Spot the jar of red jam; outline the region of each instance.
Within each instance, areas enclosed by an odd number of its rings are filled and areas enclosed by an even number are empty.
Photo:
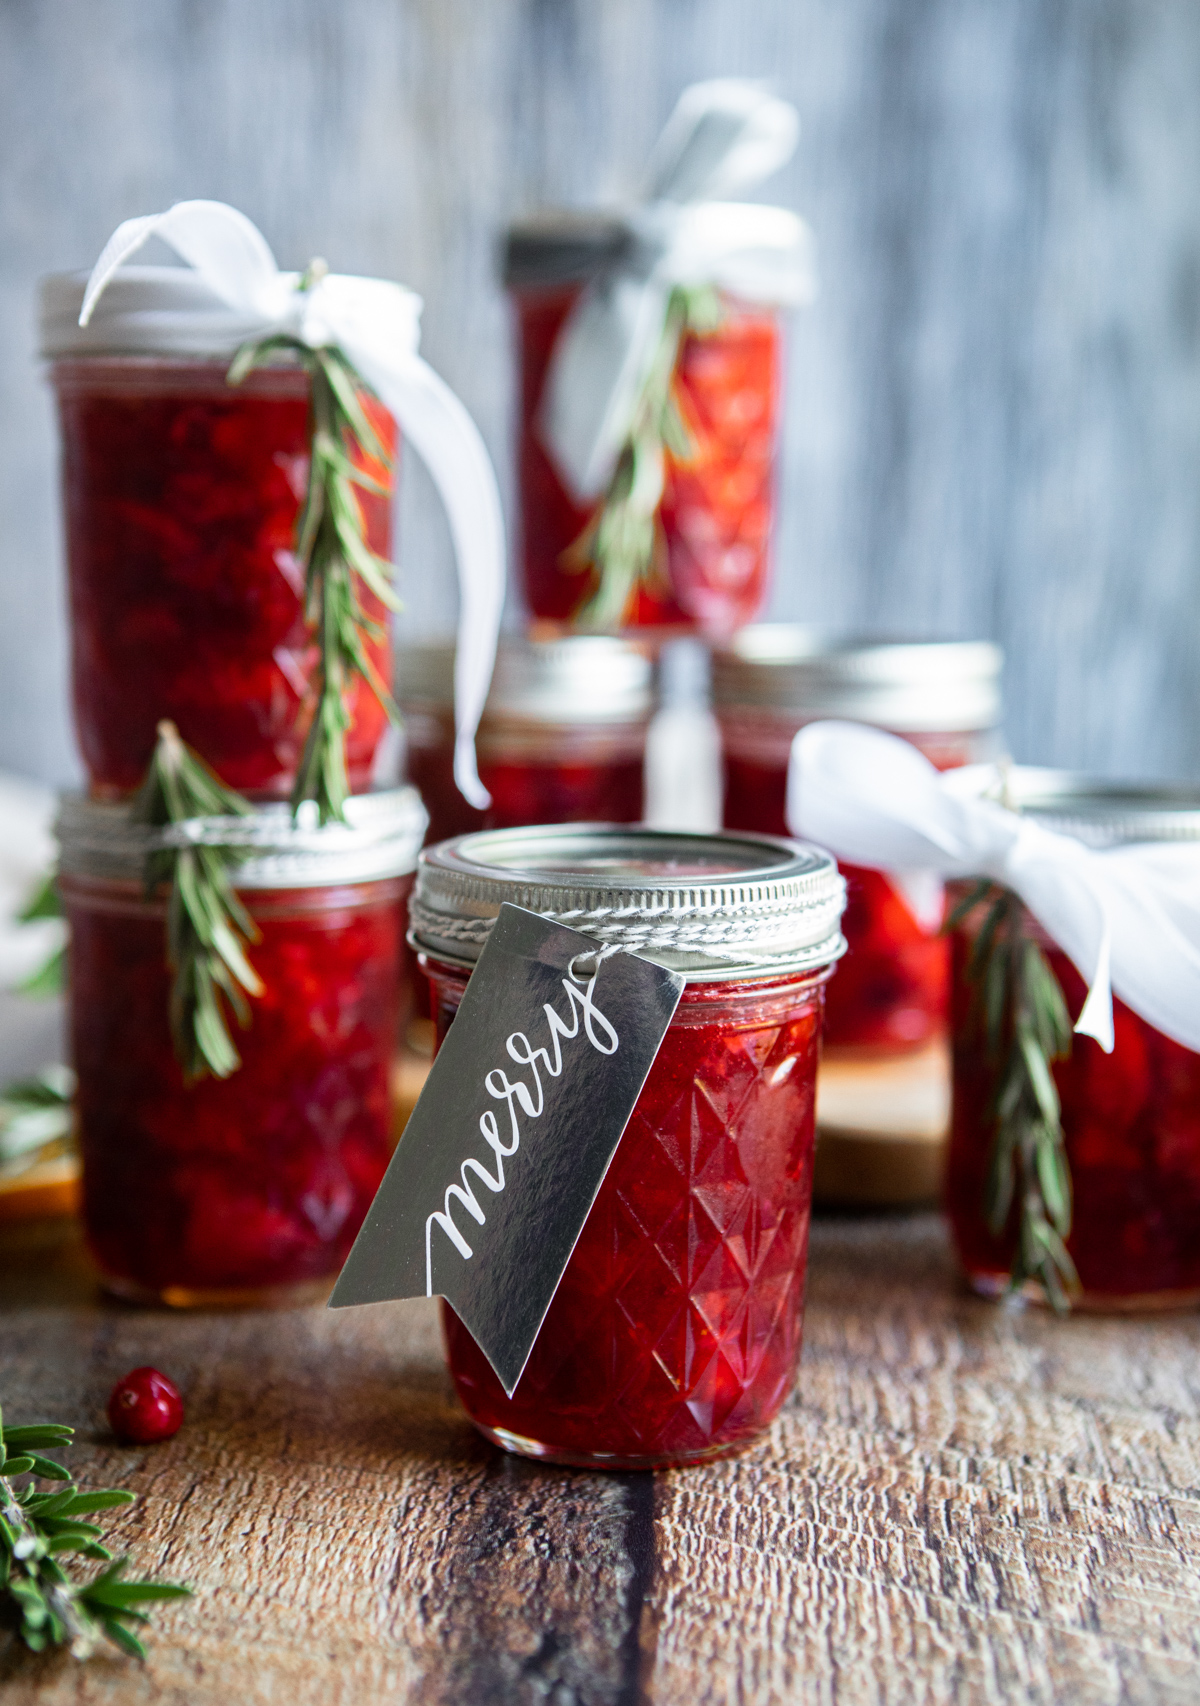
[[[1073,1197],[1071,1229],[1066,1241],[1081,1287],[1075,1307],[1128,1310],[1191,1306],[1200,1301],[1200,1056],[1157,1030],[1118,998],[1113,999],[1115,1048],[1107,1055],[1092,1037],[1073,1033],[1069,1055],[1053,1065]],[[986,1044],[967,958],[989,907],[982,900],[953,932],[953,1115],[945,1187],[946,1208],[962,1268],[974,1290],[996,1296],[1007,1290],[1021,1205],[1016,1200],[1002,1233],[991,1232],[985,1212],[985,1184],[995,1131],[994,1099],[1007,1038],[993,1051]],[[1006,773],[1008,801],[1044,826],[1098,847],[1200,839],[1200,792],[1114,784],[1060,772],[1015,768]],[[1087,989],[1073,964],[1029,914],[1020,908],[1020,932],[1040,944],[1064,994],[1072,1024],[1080,1015]],[[1024,1291],[1041,1301],[1041,1282],[1029,1281]],[[955,884],[955,899],[970,895],[974,884]]]
[[[54,275],[42,283],[42,342],[59,408],[72,644],[72,688],[77,736],[94,798],[117,798],[137,788],[152,755],[158,721],[168,717],[226,784],[253,798],[287,797],[303,750],[317,648],[303,609],[304,576],[294,553],[297,518],[308,478],[309,380],[285,354],[232,387],[225,375],[248,328],[190,269],[126,266],[113,278],[89,327],[77,327],[86,275]],[[366,790],[388,715],[369,686],[357,677],[347,691],[352,717],[345,747],[351,791]],[[195,326],[194,352],[134,353],[121,345],[124,317],[148,302],[172,304],[170,317]],[[368,542],[377,554],[390,559],[393,470],[367,457],[361,464],[387,491],[359,490]],[[372,593],[362,588],[362,604],[380,630],[366,645],[381,682],[392,680],[386,609]],[[362,395],[363,405],[386,446],[397,442],[393,418],[374,398]]]
[[[803,724],[829,717],[859,722],[901,734],[942,770],[994,756],[1000,715],[1001,650],[988,642],[889,643],[833,641],[811,629],[783,624],[747,628],[713,658],[714,703],[722,735],[726,827],[786,834],[787,771],[792,738]],[[844,929],[849,951],[827,1000],[825,1045],[830,1050],[895,1056],[921,1048],[945,1031],[948,998],[949,946],[940,933],[944,913],[941,884],[921,872],[893,874],[843,864],[848,890]]]
[[[391,1154],[390,1072],[397,1044],[405,903],[426,818],[413,789],[352,798],[346,824],[297,828],[284,805],[266,807],[237,826],[251,848],[236,870],[235,886],[261,934],[248,953],[265,990],[252,1000],[250,1026],[234,1032],[242,1064],[230,1077],[186,1084],[173,1050],[167,1015],[171,977],[165,962],[166,894],[145,894],[141,874],[151,831],[130,823],[123,807],[68,798],[61,810],[59,883],[69,924],[69,1023],[83,1168],[83,1222],[105,1288],[126,1299],[182,1306],[293,1301],[321,1295],[333,1284]]]
[[[414,894],[414,940],[434,990],[439,1041],[452,1021],[479,951],[454,926],[494,915],[506,899],[566,923],[610,907],[623,927],[670,924],[683,945],[646,949],[648,956],[686,974],[685,990],[511,1399],[451,1307],[442,1305],[447,1355],[459,1397],[481,1432],[508,1450],[557,1462],[630,1468],[700,1461],[744,1444],[768,1426],[792,1388],[800,1346],[812,1176],[815,1076],[826,980],[843,945],[838,926],[845,890],[832,858],[817,849],[766,837],[680,834],[585,826],[484,832],[424,851]],[[604,921],[587,928],[603,941]]]
[[[665,455],[665,487],[659,510],[663,550],[657,582],[639,586],[622,626],[726,636],[759,614],[767,595],[774,510],[774,473],[780,413],[782,354],[780,315],[775,309],[722,296],[720,322],[710,331],[685,333],[676,367],[673,393],[692,442],[689,456]],[[580,501],[566,488],[539,431],[539,415],[550,360],[565,319],[585,287],[619,262],[632,239],[621,223],[597,216],[545,216],[509,230],[504,277],[514,301],[520,378],[519,479],[522,559],[526,600],[535,618],[573,623],[596,588],[596,573],[574,551],[598,505]]]
[[[493,801],[486,814],[469,806],[454,785],[453,645],[432,642],[401,649],[398,661],[408,780],[417,787],[430,814],[431,843],[477,828],[565,822],[637,822],[643,814],[646,731],[653,708],[653,669],[649,654],[630,643],[606,636],[576,636],[550,640],[507,637],[500,644],[490,692],[475,740],[480,776]]]

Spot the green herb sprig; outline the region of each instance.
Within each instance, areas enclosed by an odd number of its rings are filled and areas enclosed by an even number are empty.
[[[61,994],[65,987],[66,949],[61,945],[55,948],[43,964],[17,986],[17,993],[36,998],[43,998]],[[18,923],[28,923],[64,917],[57,885],[57,875],[51,870],[44,878],[30,900],[17,916]]]
[[[664,535],[659,513],[664,489],[666,452],[682,463],[695,456],[695,444],[676,395],[675,378],[682,343],[687,334],[711,332],[721,321],[719,293],[711,287],[675,287],[668,296],[662,332],[638,396],[629,433],[602,502],[564,556],[565,566],[577,572],[595,570],[597,585],[576,616],[578,627],[607,631],[621,627],[640,587],[666,584]]]
[[[46,1065],[33,1077],[8,1084],[0,1093],[0,1181],[16,1176],[39,1164],[69,1153],[72,1148],[72,1106],[75,1088],[75,1074],[64,1065]]]
[[[305,575],[304,611],[318,642],[319,656],[311,718],[291,800],[293,811],[310,798],[316,802],[321,823],[344,820],[349,788],[345,757],[345,737],[351,721],[345,697],[355,674],[365,680],[393,721],[399,721],[397,708],[366,647],[385,630],[365,612],[358,585],[366,586],[388,610],[402,608],[393,586],[391,565],[369,548],[358,488],[387,496],[390,488],[354,463],[355,452],[390,469],[395,461],[370,422],[359,397],[365,382],[337,347],[310,348],[294,337],[280,334],[248,343],[239,350],[228,372],[229,384],[238,385],[252,370],[280,352],[290,352],[308,372],[311,386],[309,475],[306,496],[298,521],[296,551]],[[315,262],[300,284],[304,290],[323,275],[323,266]]]
[[[1066,1242],[1072,1223],[1072,1187],[1052,1063],[1069,1055],[1072,1045],[1071,1021],[1059,983],[1041,948],[1024,930],[1022,904],[1015,895],[984,880],[954,908],[945,928],[958,926],[982,904],[988,907],[970,949],[965,975],[973,988],[973,1015],[990,1062],[997,1068],[996,1088],[990,1108],[994,1129],[985,1186],[985,1219],[994,1236],[1003,1234],[1015,1199],[1019,1205],[1017,1234],[1009,1281],[1009,1293],[1016,1293],[1030,1280],[1038,1281],[1055,1312],[1066,1313],[1080,1285]]]
[[[141,1607],[147,1603],[188,1597],[190,1590],[184,1585],[123,1578],[129,1560],[115,1558],[101,1542],[102,1530],[86,1519],[96,1512],[132,1503],[136,1495],[124,1489],[79,1490],[69,1471],[41,1451],[61,1449],[71,1442],[74,1429],[57,1424],[5,1427],[0,1416],[0,1618],[15,1626],[26,1646],[35,1651],[66,1645],[77,1658],[87,1658],[104,1636],[126,1653],[143,1660],[146,1652],[133,1629],[149,1621]],[[78,1584],[68,1576],[59,1558],[72,1553],[108,1566],[90,1581]],[[55,1491],[37,1491],[38,1478],[66,1484]]]
[[[231,1075],[242,1064],[228,1027],[229,1010],[244,1029],[251,1019],[246,995],[260,995],[263,986],[246,956],[247,943],[259,940],[258,929],[233,890],[230,874],[241,849],[231,846],[197,845],[153,850],[145,859],[144,880],[147,892],[169,882],[167,960],[173,975],[169,1014],[176,1055],[189,1083],[210,1073],[220,1079]],[[180,737],[174,723],[162,721],[149,771],[131,807],[131,820],[156,828],[208,816],[243,817],[253,810],[241,796],[226,787]]]

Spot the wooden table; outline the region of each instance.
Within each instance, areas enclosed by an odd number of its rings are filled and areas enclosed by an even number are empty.
[[[193,1583],[195,1599],[158,1612],[144,1668],[113,1655],[87,1665],[7,1650],[0,1659],[3,1706],[68,1702],[118,1706],[373,1706],[377,1702],[610,1706],[790,1702],[914,1706],[927,1702],[1190,1702],[1200,1699],[1200,1318],[1190,1315],[1138,1321],[1006,1313],[959,1291],[936,1217],[819,1221],[814,1230],[806,1347],[798,1391],[765,1441],[730,1462],[656,1475],[561,1472],[507,1458],[478,1439],[457,1407],[442,1369],[434,1310],[422,1302],[339,1312],[182,1316],[129,1310],[101,1301],[78,1248],[8,1257],[0,1281],[0,1388],[9,1420],[66,1419],[82,1429],[72,1460],[86,1481],[128,1483],[142,1498],[113,1528],[140,1568]],[[112,1380],[145,1361],[164,1367],[183,1387],[189,1418],[175,1441],[152,1448],[117,1448],[99,1419]]]

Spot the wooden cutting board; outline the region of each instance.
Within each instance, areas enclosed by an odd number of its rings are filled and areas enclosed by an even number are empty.
[[[941,1039],[917,1053],[895,1059],[827,1056],[820,1066],[817,1095],[818,1136],[814,1175],[814,1201],[825,1206],[861,1207],[910,1206],[933,1202],[939,1197],[950,1113],[950,1062],[947,1042]]]

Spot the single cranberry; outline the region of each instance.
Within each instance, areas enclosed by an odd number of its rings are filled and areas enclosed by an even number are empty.
[[[172,1381],[152,1367],[140,1367],[133,1370],[117,1383],[108,1399],[107,1416],[113,1431],[121,1441],[132,1443],[152,1443],[172,1437],[183,1423],[184,1409],[180,1393]]]

